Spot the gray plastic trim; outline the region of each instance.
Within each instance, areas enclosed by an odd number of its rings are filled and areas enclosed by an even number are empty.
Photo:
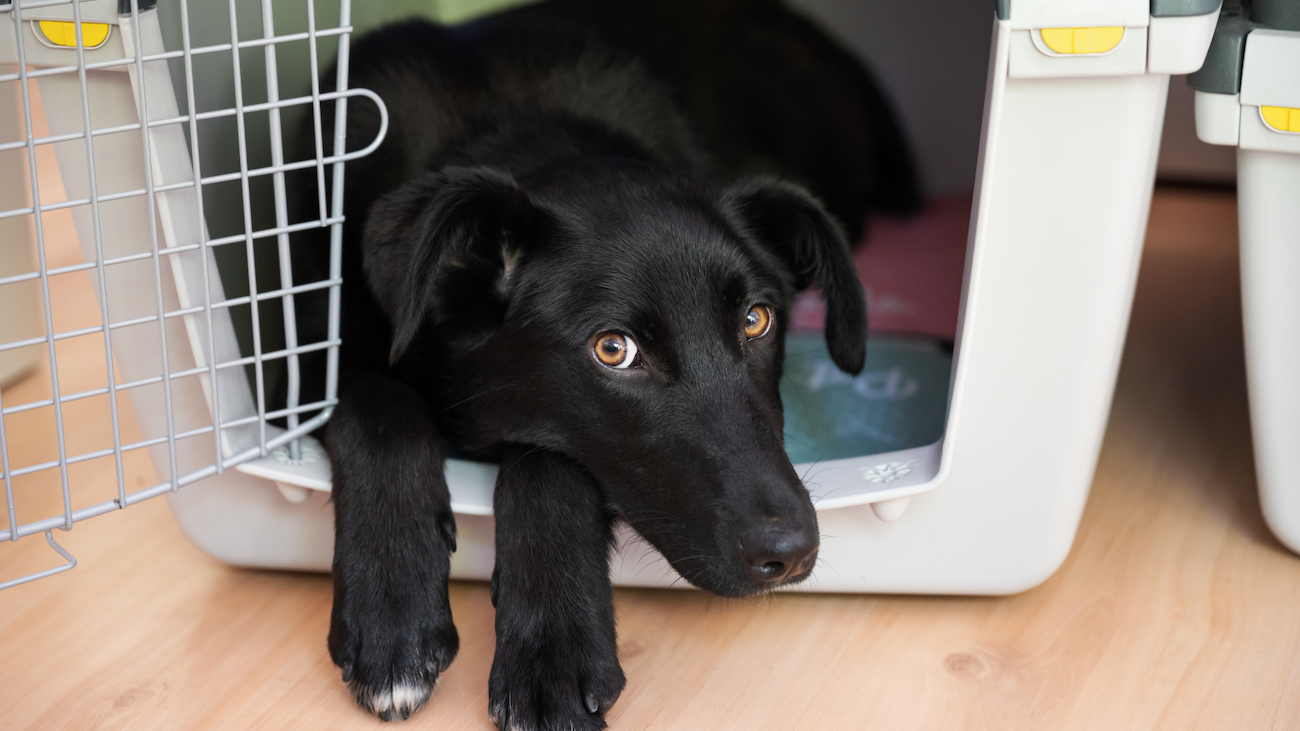
[[[118,0],[118,11],[119,15],[130,15],[132,11],[131,0]],[[138,10],[141,12],[154,8],[157,4],[157,0],[137,0]]]
[[[1218,11],[1221,4],[1220,0],[1151,0],[1151,17],[1182,17],[1206,15]]]
[[[1225,9],[1219,20],[1204,63],[1200,70],[1188,75],[1187,82],[1192,89],[1203,92],[1234,95],[1240,93],[1241,79],[1247,35],[1258,26],[1235,11]]]
[[[1274,30],[1300,31],[1300,0],[1253,0],[1250,6],[1251,20],[1259,26]]]
[[[997,0],[997,16],[999,20],[1010,20],[1011,4],[1011,0]]]

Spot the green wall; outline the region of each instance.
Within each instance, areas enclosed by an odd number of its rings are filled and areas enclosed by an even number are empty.
[[[525,4],[531,0],[372,0],[353,4],[353,25],[359,33],[392,21],[417,15],[423,15],[447,24],[457,24],[505,8]]]

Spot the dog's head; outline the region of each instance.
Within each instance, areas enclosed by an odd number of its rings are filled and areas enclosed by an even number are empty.
[[[744,595],[801,580],[811,573],[819,541],[814,507],[783,449],[783,415],[778,387],[790,305],[797,291],[820,286],[828,301],[826,337],[838,366],[855,375],[865,364],[866,308],[844,236],[814,198],[794,185],[758,178],[719,189],[645,163],[606,163],[519,179],[481,168],[449,168],[429,173],[375,204],[366,229],[365,260],[369,285],[393,324],[392,359],[408,374],[427,369],[471,444],[524,443],[558,451],[577,461],[598,480],[610,505],[694,585],[725,595]]]

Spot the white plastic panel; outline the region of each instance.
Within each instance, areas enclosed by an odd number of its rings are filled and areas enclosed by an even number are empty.
[[[1300,153],[1300,134],[1279,131],[1266,125],[1261,115],[1261,106],[1300,108],[1300,33],[1264,30],[1254,30],[1247,38],[1246,52],[1242,78],[1240,122],[1241,126],[1240,149],[1292,153]]]
[[[19,341],[41,336],[42,332],[41,289],[38,281],[0,285],[0,339],[0,343]],[[26,217],[0,218],[0,278],[36,270],[35,253],[31,247],[17,243],[33,241],[32,222]],[[0,176],[0,211],[10,206],[29,205],[27,162],[23,150],[0,151],[0,169],[12,172]],[[20,140],[24,134],[21,103],[17,90],[0,84],[0,140]],[[0,388],[25,374],[39,363],[41,352],[37,347],[0,351]],[[0,61],[0,73],[16,72],[16,65]]]
[[[1199,70],[1204,62],[1219,16],[1217,11],[1206,15],[1179,17],[1151,17],[1148,38],[1148,73],[1187,74]]]
[[[1067,55],[1053,53],[1043,44],[1038,30],[1017,30],[1011,32],[1009,66],[1009,75],[1013,78],[1061,78],[1140,75],[1146,73],[1147,57],[1147,27],[1132,27],[1126,29],[1123,38],[1114,49],[1106,53]]]
[[[1237,146],[1240,140],[1241,118],[1241,108],[1239,95],[1218,94],[1195,91],[1195,112],[1197,136],[1206,144]]]
[[[105,23],[117,25],[119,17],[117,0],[80,0],[79,12],[83,22]],[[23,18],[28,21],[47,20],[57,20],[70,21],[74,19],[74,12],[71,3],[48,5],[23,10]]]
[[[75,51],[65,48],[54,48],[40,38],[32,26],[38,20],[51,20],[68,21],[72,20],[71,4],[41,6],[37,8],[23,10],[24,59],[30,67],[51,67],[75,64]],[[105,44],[85,50],[85,59],[88,64],[121,58],[126,55],[118,35],[119,17],[116,12],[117,0],[84,0],[79,4],[84,22],[106,23],[112,26]],[[0,42],[0,64],[17,64],[17,45],[12,42]],[[12,13],[0,13],[0,31],[9,36],[14,33]],[[125,72],[125,66],[111,66],[107,68],[119,73]],[[12,41],[7,36],[4,41]]]
[[[1242,86],[1241,137],[1238,158],[1238,188],[1244,324],[1252,422],[1261,505],[1267,522],[1277,537],[1292,550],[1300,552],[1300,418],[1300,291],[1295,282],[1300,270],[1300,134],[1280,132],[1264,124],[1259,105],[1300,108],[1300,33],[1256,30],[1248,38]]]
[[[1245,60],[1242,73],[1241,102],[1243,106],[1277,106],[1300,108],[1300,33],[1259,29],[1251,32],[1247,38]]]
[[[1238,154],[1238,191],[1244,326],[1249,390],[1257,475],[1264,517],[1275,535],[1292,550],[1300,553],[1300,376],[1300,287],[1296,283],[1300,265],[1300,154],[1242,150]]]
[[[1072,28],[1121,26],[1130,27],[1147,27],[1150,18],[1149,0],[1012,0],[1011,5],[1010,29],[1018,30],[1068,27]]]
[[[1266,125],[1261,115],[1260,107],[1243,105],[1240,109],[1240,149],[1266,151],[1300,154],[1300,134],[1278,131]]]

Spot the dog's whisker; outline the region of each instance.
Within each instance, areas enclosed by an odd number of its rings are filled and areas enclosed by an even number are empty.
[[[441,412],[445,413],[470,401],[491,393],[516,385],[517,381],[512,381],[493,386],[458,401],[443,408]]]
[[[523,462],[525,458],[541,450],[541,447],[533,447],[527,452],[508,466],[505,466],[499,471],[497,479],[499,484],[502,479],[510,474],[515,466]]]
[[[817,460],[809,464],[808,468],[803,476],[800,476],[800,481],[806,484],[808,477],[809,473],[816,467],[820,464],[822,460]]]

